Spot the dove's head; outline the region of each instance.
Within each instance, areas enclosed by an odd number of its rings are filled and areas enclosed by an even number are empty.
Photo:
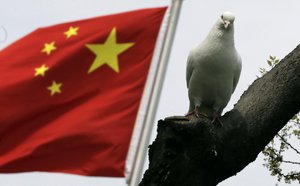
[[[234,14],[228,11],[227,11],[223,13],[222,14],[220,18],[220,20],[225,29],[226,29],[232,25],[235,19],[235,16],[233,15]]]

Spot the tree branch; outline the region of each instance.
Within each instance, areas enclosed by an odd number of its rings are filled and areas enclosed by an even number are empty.
[[[291,161],[283,160],[281,161],[284,163],[292,164],[299,165],[300,165],[300,163],[298,162]]]
[[[300,152],[294,147],[284,139],[281,135],[277,134],[278,137],[286,144],[298,154],[300,155]]]
[[[224,126],[212,125],[209,119],[203,118],[197,119],[193,117],[178,117],[168,118],[159,121],[157,138],[150,147],[149,152],[150,167],[146,172],[140,186],[214,186],[223,180],[235,174],[240,171],[251,162],[254,161],[259,153],[278,132],[300,109],[300,45],[269,72],[262,77],[256,80],[241,97],[239,101],[230,112],[227,112],[221,119]]]

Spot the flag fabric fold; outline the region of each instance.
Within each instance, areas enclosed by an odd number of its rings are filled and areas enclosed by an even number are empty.
[[[124,176],[124,165],[135,120],[145,84],[157,38],[166,7],[160,7],[133,11],[56,25],[38,29],[9,46],[0,52],[0,173],[9,173],[35,171],[60,172],[94,176],[105,176],[120,177]]]

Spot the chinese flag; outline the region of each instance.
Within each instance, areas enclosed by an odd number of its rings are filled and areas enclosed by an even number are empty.
[[[61,172],[93,176],[105,176],[120,177],[124,176],[124,165],[134,124],[141,99],[159,30],[166,8],[164,7],[139,10],[57,25],[38,29],[14,43],[0,52],[0,172],[7,173],[34,171]]]

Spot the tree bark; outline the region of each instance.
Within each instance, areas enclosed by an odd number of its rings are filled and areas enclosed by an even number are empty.
[[[233,109],[220,118],[224,126],[216,124],[211,124],[210,120],[206,118],[184,117],[170,117],[158,122],[157,136],[149,150],[149,167],[144,176],[139,186],[214,186],[225,179],[236,174],[250,163],[255,160],[257,156],[269,142],[278,132],[300,109],[300,45],[288,55],[275,67],[261,78],[257,79],[244,93]]]

